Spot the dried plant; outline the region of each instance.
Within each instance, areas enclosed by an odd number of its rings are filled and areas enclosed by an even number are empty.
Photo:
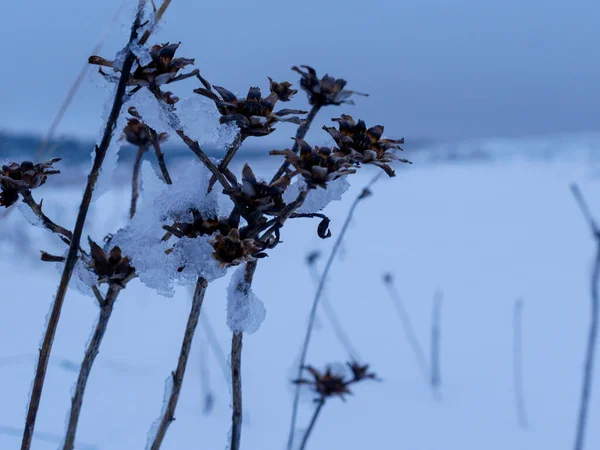
[[[231,376],[233,404],[230,450],[240,449],[242,424],[242,345],[244,333],[256,331],[262,320],[246,323],[242,312],[257,305],[252,286],[259,260],[271,254],[281,242],[282,230],[288,219],[320,218],[316,233],[323,239],[330,237],[329,218],[320,212],[332,198],[327,195],[322,205],[310,202],[313,191],[326,192],[341,178],[353,174],[364,165],[376,165],[391,176],[395,175],[390,165],[402,140],[384,139],[382,125],[370,128],[346,115],[336,121],[340,129],[326,128],[337,144],[334,148],[312,147],[303,140],[317,113],[326,106],[348,104],[354,92],[345,89],[346,81],[328,76],[319,79],[312,67],[292,68],[301,74],[300,86],[308,95],[311,111],[287,108],[276,110],[277,102],[291,102],[298,91],[290,82],[269,79],[269,93],[265,98],[258,87],[251,87],[244,99],[223,88],[209,83],[193,65],[195,59],[175,57],[181,43],[167,43],[144,47],[154,27],[171,1],[166,0],[148,21],[142,22],[146,1],[140,0],[127,47],[111,60],[95,55],[89,58],[108,82],[116,84],[116,93],[101,142],[96,148],[94,161],[72,232],[49,219],[32,197],[31,190],[42,185],[49,175],[58,174],[51,164],[57,162],[13,164],[3,167],[0,181],[2,206],[9,207],[21,198],[46,228],[59,236],[69,247],[66,257],[42,252],[42,260],[64,262],[64,269],[42,346],[26,423],[22,450],[30,447],[47,366],[65,295],[74,271],[94,280],[90,285],[100,308],[100,317],[86,351],[76,384],[63,450],[73,449],[85,389],[118,295],[135,276],[162,292],[170,288],[148,280],[148,272],[171,271],[163,284],[194,280],[195,289],[176,367],[169,378],[168,393],[154,432],[149,437],[148,448],[159,450],[175,415],[192,343],[209,283],[226,274],[227,270],[237,266],[228,294],[228,324],[232,333],[231,356]],[[166,129],[152,129],[136,106],[128,108],[130,116],[121,132],[123,139],[138,148],[133,170],[130,221],[102,246],[89,239],[90,249],[81,248],[82,234],[93,192],[123,106],[144,89],[156,99]],[[180,107],[176,94],[162,90],[165,85],[192,78],[202,84],[193,91],[214,101],[221,123],[237,126],[237,134],[223,150],[223,159],[216,164],[185,130],[185,108]],[[269,182],[259,179],[249,165],[245,163],[240,180],[228,167],[246,138],[270,135],[279,121],[298,125],[292,149],[271,151],[271,155],[284,157],[280,168]],[[311,368],[312,381],[301,379],[316,307],[333,258],[359,201],[367,197],[378,175],[361,193],[353,204],[321,279],[314,302],[296,384],[312,384],[323,404],[329,396],[346,394],[350,385],[375,376],[355,361],[349,365],[351,376],[337,379],[329,370],[322,374]],[[168,136],[173,131],[200,161],[194,180],[186,192],[176,192],[186,184],[173,183],[160,146]],[[150,214],[142,216],[146,194],[138,205],[142,156],[151,146],[154,150],[165,186],[160,202],[148,199]],[[142,256],[156,250],[148,261]]]
[[[338,397],[345,402],[345,395],[353,394],[349,387],[354,384],[367,380],[377,380],[377,376],[373,373],[369,371],[369,365],[363,365],[355,361],[347,362],[350,373],[350,375],[336,371],[329,365],[323,373],[311,366],[303,367],[310,374],[311,378],[307,379],[300,377],[293,381],[298,386],[307,385],[313,390],[316,395],[315,402],[317,404],[309,425],[302,438],[299,450],[305,450],[309,437],[313,430],[320,413],[327,399]]]

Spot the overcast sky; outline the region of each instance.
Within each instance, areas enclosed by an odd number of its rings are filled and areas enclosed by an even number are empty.
[[[308,64],[323,72],[348,79],[348,88],[371,93],[370,98],[359,98],[355,107],[331,110],[329,117],[345,112],[367,119],[367,124],[384,123],[387,135],[444,138],[507,136],[600,130],[600,3],[596,0],[377,0],[229,1],[173,0],[156,41],[182,41],[180,56],[196,57],[196,65],[211,82],[245,94],[250,84],[267,88],[266,76],[297,82],[297,75],[288,69],[295,64]],[[83,63],[118,9],[122,0],[24,0],[2,3],[0,37],[5,46],[0,91],[0,129],[45,132]],[[96,137],[106,93],[88,77],[58,131]],[[111,58],[127,39],[128,25],[116,25],[101,54]],[[192,79],[177,91],[183,98],[198,84]],[[130,20],[126,10],[120,22]]]

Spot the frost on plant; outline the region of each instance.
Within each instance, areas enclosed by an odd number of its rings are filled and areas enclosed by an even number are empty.
[[[245,270],[245,266],[240,266],[233,274],[227,292],[227,324],[231,331],[235,333],[247,333],[251,334],[256,332],[266,317],[266,310],[263,303],[254,293],[250,285],[244,280]]]

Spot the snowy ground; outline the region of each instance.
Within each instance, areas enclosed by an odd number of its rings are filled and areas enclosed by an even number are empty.
[[[397,179],[383,181],[374,188],[374,196],[360,205],[343,251],[330,276],[328,293],[361,355],[384,381],[360,384],[346,403],[336,400],[327,403],[308,446],[313,449],[500,450],[568,449],[572,445],[589,315],[589,279],[594,243],[567,186],[577,180],[600,218],[600,188],[585,157],[558,162],[515,161],[498,163],[426,164],[400,168]],[[78,435],[79,449],[124,450],[144,448],[147,432],[161,410],[164,382],[175,364],[190,303],[189,293],[183,288],[171,299],[162,298],[135,280],[120,297],[88,387]],[[291,408],[291,379],[314,289],[303,259],[308,251],[318,248],[328,251],[334,240],[322,241],[315,234],[316,223],[300,221],[287,225],[282,236],[284,243],[259,265],[254,290],[267,306],[267,316],[258,333],[244,338],[243,363],[244,421],[242,449],[284,449]],[[62,244],[42,230],[31,229],[16,210],[2,226],[0,317],[0,449],[18,449],[38,344],[59,276],[53,265],[37,261],[36,249],[59,250]],[[62,434],[78,363],[98,311],[93,299],[71,292],[67,297],[44,390],[34,449],[55,449]],[[204,335],[201,330],[195,342],[177,413],[163,449],[225,449],[231,414],[229,389],[214,356],[209,354],[210,384],[216,395],[214,412],[204,416],[200,364]],[[407,344],[391,302],[380,280],[384,271],[392,271],[424,347],[428,348],[432,298],[437,287],[444,291],[442,334],[442,401],[436,402],[425,384]],[[524,298],[524,363],[526,399],[531,425],[526,431],[518,428],[512,388],[512,310],[516,297]],[[102,198],[93,208],[94,229],[87,230],[96,240],[124,223],[129,195],[126,186]],[[42,188],[35,197],[44,196],[46,210],[57,222],[72,226],[81,187]],[[227,277],[210,286],[203,311],[210,318],[224,350],[230,347],[230,334],[225,324]],[[347,357],[323,319],[309,353],[309,363],[316,365],[342,361]],[[328,210],[335,236],[352,199],[373,171],[363,170],[342,202],[332,203]],[[600,379],[597,375],[589,423],[587,449],[600,448]],[[300,424],[306,424],[313,406],[308,398],[302,405]]]

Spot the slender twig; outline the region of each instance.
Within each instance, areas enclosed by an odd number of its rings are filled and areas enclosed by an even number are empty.
[[[231,443],[230,450],[239,450],[241,438],[242,414],[242,391],[241,368],[241,360],[243,333],[233,333],[232,338],[231,363],[232,387],[233,408],[232,415]]]
[[[208,314],[201,314],[201,324],[203,328],[207,335],[207,339],[218,362],[226,382],[229,383],[230,379],[230,371],[225,353],[218,340],[215,332],[213,328],[210,320]]]
[[[387,277],[384,282],[394,306],[400,319],[405,336],[414,355],[417,363],[421,372],[425,380],[429,385],[430,377],[430,369],[425,354],[421,345],[420,344],[408,313],[399,295],[392,279]]]
[[[101,305],[99,317],[94,332],[86,350],[84,358],[80,368],[72,401],[67,428],[67,432],[63,446],[63,450],[73,450],[75,442],[76,432],[83,402],[83,398],[91,370],[98,353],[112,313],[114,304],[122,288],[121,286],[114,284],[109,287],[106,297]]]
[[[154,133],[150,133],[150,141],[154,149],[157,160],[163,179],[167,185],[172,185],[172,180],[166,165],[164,154],[161,148],[157,138]]]
[[[526,406],[523,383],[522,364],[522,315],[524,303],[522,299],[517,299],[514,304],[513,319],[513,385],[518,423],[521,428],[526,429],[528,426],[528,422],[526,410]]]
[[[202,336],[199,342],[200,346],[200,370],[199,370],[203,401],[203,413],[207,415],[212,411],[214,404],[214,393],[211,387],[211,381],[209,365],[208,344],[207,339]]]
[[[218,169],[225,175],[232,185],[237,185],[237,179],[233,174],[228,168],[229,164],[235,155],[245,139],[245,136],[238,132],[235,138],[232,143],[227,146],[227,151],[224,157],[219,164]],[[213,187],[217,180],[214,174],[210,181],[208,191],[212,190]]]
[[[441,290],[437,290],[434,295],[433,301],[432,314],[431,341],[431,377],[430,381],[433,389],[439,389],[441,385],[440,351],[441,337],[441,313],[443,294]]]
[[[596,254],[591,276],[591,315],[584,369],[578,417],[576,428],[576,434],[574,448],[576,450],[583,450],[590,401],[592,393],[592,386],[598,330],[598,326],[600,309],[600,294],[599,290],[600,274],[600,231],[578,186],[574,184],[571,187],[573,194],[585,218],[588,222],[594,238],[596,241]]]
[[[350,359],[356,361],[360,361],[361,359],[359,354],[355,347],[352,344],[348,334],[341,322],[333,306],[326,295],[323,294],[321,298],[321,305],[327,317],[336,336],[349,355]],[[317,287],[320,279],[315,263],[309,264],[309,270],[314,283]]]
[[[30,449],[49,359],[65,296],[77,259],[80,242],[94,188],[115,129],[122,105],[126,87],[135,58],[134,54],[130,50],[124,61],[120,79],[117,87],[113,104],[100,145],[96,147],[94,162],[88,178],[69,248],[67,258],[56,296],[54,301],[41,348],[30,398],[22,442],[21,450],[26,450]],[[131,31],[128,47],[136,40],[145,2],[145,0],[139,0],[138,10]]]
[[[306,445],[309,437],[313,429],[321,411],[325,403],[325,397],[321,397],[321,398],[317,400],[317,405],[313,414],[312,418],[308,427],[305,432],[300,445],[299,450],[305,450]]]
[[[136,212],[137,205],[137,201],[139,196],[139,175],[143,156],[147,149],[143,146],[141,144],[138,148],[135,159],[133,168],[132,185],[132,192],[130,208],[130,218],[133,218]]]
[[[151,445],[149,450],[158,450],[161,446],[169,426],[175,419],[175,411],[181,390],[191,346],[200,315],[203,301],[208,283],[205,278],[199,277],[197,281],[191,308],[186,327],[176,370],[172,374],[172,386],[170,390],[169,397],[163,411]]]
[[[232,337],[231,360],[231,373],[233,409],[232,414],[232,422],[230,450],[239,450],[241,438],[241,429],[243,416],[242,413],[242,387],[241,360],[243,333],[238,333],[234,332]],[[240,291],[250,291],[257,265],[257,261],[251,261],[246,264],[244,276],[236,288]]]
[[[298,128],[296,134],[296,139],[304,139],[316,115],[319,111],[323,105],[316,103],[311,108],[306,118]],[[272,183],[279,179],[286,171],[289,167],[290,163],[286,161],[281,166],[273,177],[270,183]],[[297,141],[292,148],[292,149],[296,154],[299,150],[299,146]]]
[[[307,354],[314,325],[318,305],[323,293],[327,278],[332,265],[339,250],[359,202],[368,196],[368,189],[365,188],[357,197],[352,204],[332,249],[322,274],[318,285],[310,312],[298,367],[296,379],[301,379],[303,368],[305,367]],[[287,446],[288,450],[292,449],[297,418],[300,394],[300,385],[296,384],[295,389],[290,428]]]
[[[54,222],[43,213],[42,208],[42,200],[38,205],[34,200],[30,191],[26,191],[22,193],[23,201],[40,220],[42,224],[45,228],[58,235],[63,239],[64,238],[65,242],[69,245],[72,238],[72,233],[68,230]]]
[[[142,37],[139,42],[139,45],[144,45],[149,38],[157,23],[159,22],[169,6],[172,0],[165,0],[158,9],[155,14],[153,23],[151,27],[145,31]]]

